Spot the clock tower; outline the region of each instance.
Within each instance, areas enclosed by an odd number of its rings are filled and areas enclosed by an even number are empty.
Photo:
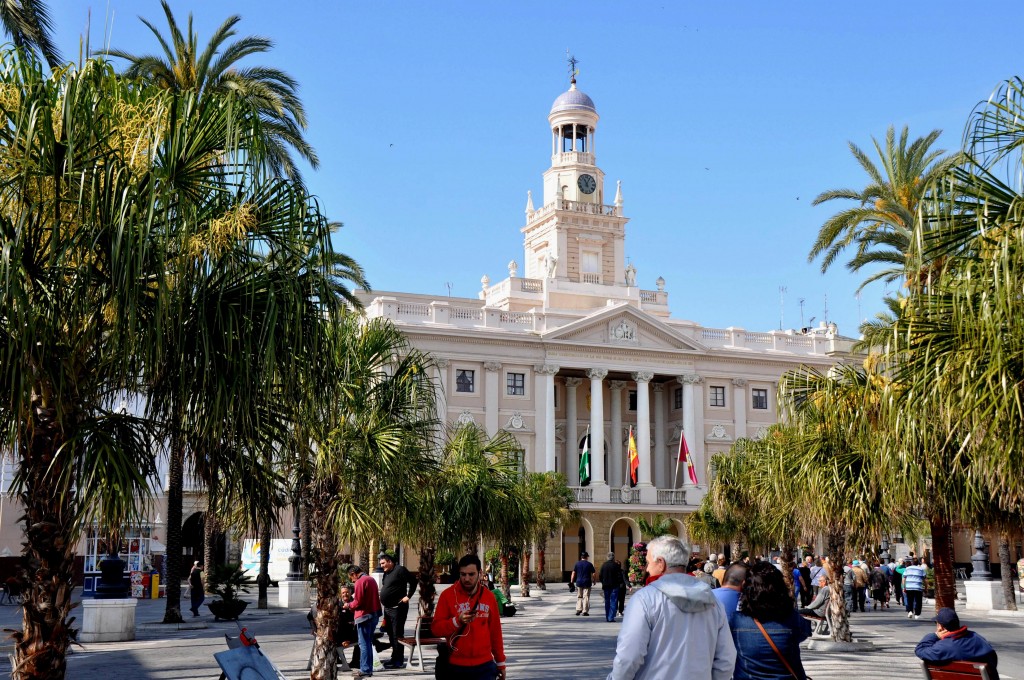
[[[524,238],[526,277],[549,280],[548,291],[560,290],[604,299],[619,297],[632,282],[625,269],[624,242],[626,218],[622,216],[621,189],[617,187],[611,202],[606,195],[605,175],[596,164],[595,147],[596,128],[599,117],[592,99],[577,88],[574,72],[568,89],[556,98],[548,116],[551,133],[551,164],[543,176],[543,205],[535,210],[531,196],[528,200]],[[550,306],[559,306],[556,299],[548,299]]]

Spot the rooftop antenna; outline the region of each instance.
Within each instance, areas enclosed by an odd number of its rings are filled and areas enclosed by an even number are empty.
[[[448,291],[448,297],[451,298],[453,283],[451,282],[445,282],[444,286],[445,285]]]
[[[824,320],[827,326],[829,320],[828,297],[827,292],[824,296]]]
[[[567,47],[566,53],[569,66],[570,83],[574,85],[576,82],[576,77],[579,72],[576,65],[580,62],[572,55]]]
[[[780,300],[780,317],[779,330],[784,330],[784,295],[788,292],[788,288],[784,286],[779,286]]]
[[[862,292],[858,291],[855,295],[857,301],[858,311],[858,324],[866,320],[862,317],[861,300],[862,296]]]
[[[801,323],[801,327],[805,327],[804,320],[804,310],[805,298],[799,298],[800,314]]]

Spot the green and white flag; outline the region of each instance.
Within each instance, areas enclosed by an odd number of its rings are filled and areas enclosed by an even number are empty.
[[[589,427],[584,442],[584,446],[579,463],[579,470],[580,486],[588,486],[591,480],[590,437]]]

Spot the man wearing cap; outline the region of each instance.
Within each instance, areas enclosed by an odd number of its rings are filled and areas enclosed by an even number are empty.
[[[996,652],[985,638],[961,625],[958,616],[952,608],[941,608],[933,620],[936,624],[936,632],[927,635],[916,645],[915,654],[921,659],[930,663],[941,664],[957,661],[983,662],[988,664],[990,677],[994,680],[998,680]]]
[[[579,560],[574,566],[571,578],[576,586],[577,592],[576,615],[589,616],[590,598],[591,590],[593,583],[593,576],[595,572],[595,567],[587,559],[589,555],[588,551],[583,551]]]

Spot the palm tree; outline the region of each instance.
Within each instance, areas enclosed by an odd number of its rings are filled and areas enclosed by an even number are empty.
[[[580,513],[575,506],[576,502],[574,493],[567,487],[567,480],[564,474],[553,472],[531,472],[526,475],[525,483],[526,495],[538,521],[537,525],[533,528],[533,542],[536,546],[537,554],[536,584],[539,589],[546,590],[544,573],[546,568],[545,559],[547,542],[560,528],[579,521]],[[529,555],[524,550],[525,564],[529,562]],[[524,573],[529,568],[525,566]]]
[[[95,522],[115,529],[133,523],[155,480],[155,429],[150,421],[119,409],[119,402],[144,390],[142,348],[164,321],[156,311],[166,300],[165,290],[152,284],[166,276],[165,256],[174,243],[161,208],[166,198],[165,187],[156,180],[155,150],[166,142],[174,101],[168,94],[151,87],[129,86],[102,63],[88,61],[57,76],[44,77],[42,66],[28,53],[7,51],[0,54],[2,87],[22,94],[0,106],[0,248],[5,254],[0,262],[0,410],[0,445],[14,452],[17,468],[12,488],[24,508],[24,570],[18,575],[25,593],[22,629],[15,634],[14,675],[20,678],[63,678],[72,635],[71,618],[75,547],[83,526]]]
[[[64,62],[52,39],[53,21],[48,7],[38,0],[21,0],[17,2],[0,2],[0,23],[16,47],[38,51],[43,57],[53,72]]]
[[[432,367],[430,357],[412,348],[402,333],[387,320],[365,321],[353,313],[324,317],[332,341],[318,359],[298,369],[308,390],[300,416],[301,430],[310,443],[299,451],[308,456],[308,478],[301,492],[311,514],[317,594],[312,675],[313,680],[336,677],[335,641],[332,632],[338,623],[337,597],[342,543],[367,543],[385,534],[384,517],[402,517],[415,508],[416,492],[430,483],[437,470],[434,439],[437,428],[434,403],[436,386],[429,377]]]
[[[888,267],[871,275],[862,283],[861,288],[875,281],[893,282],[907,275],[907,257],[912,245],[912,236],[920,200],[959,160],[957,155],[942,158],[943,150],[930,150],[942,131],[934,130],[926,136],[909,143],[909,130],[904,126],[897,144],[894,127],[887,129],[884,148],[874,137],[873,142],[881,167],[877,166],[864,151],[850,141],[850,150],[871,181],[864,189],[834,189],[822,192],[813,201],[814,206],[834,199],[854,201],[859,205],[844,210],[829,218],[822,226],[808,256],[808,262],[822,255],[821,272],[826,272],[845,249],[855,244],[856,254],[846,265],[854,273],[871,264],[882,264]]]
[[[673,526],[671,520],[659,513],[652,516],[649,519],[641,515],[635,519],[642,535],[649,540],[664,535],[671,534]]]
[[[291,155],[292,149],[315,169],[319,166],[318,156],[302,135],[307,123],[305,110],[298,96],[299,83],[279,69],[258,66],[242,67],[238,63],[251,55],[269,52],[274,46],[269,38],[249,36],[228,43],[236,34],[235,28],[242,18],[234,14],[221,24],[200,53],[190,13],[186,31],[182,32],[166,0],[161,0],[168,26],[169,40],[155,26],[144,18],[139,18],[156,37],[163,55],[136,55],[120,49],[105,50],[102,54],[124,59],[129,63],[124,75],[133,78],[139,78],[176,92],[195,91],[201,98],[210,93],[235,93],[258,113],[262,121],[267,163],[275,173],[284,175],[302,185],[302,177]]]

